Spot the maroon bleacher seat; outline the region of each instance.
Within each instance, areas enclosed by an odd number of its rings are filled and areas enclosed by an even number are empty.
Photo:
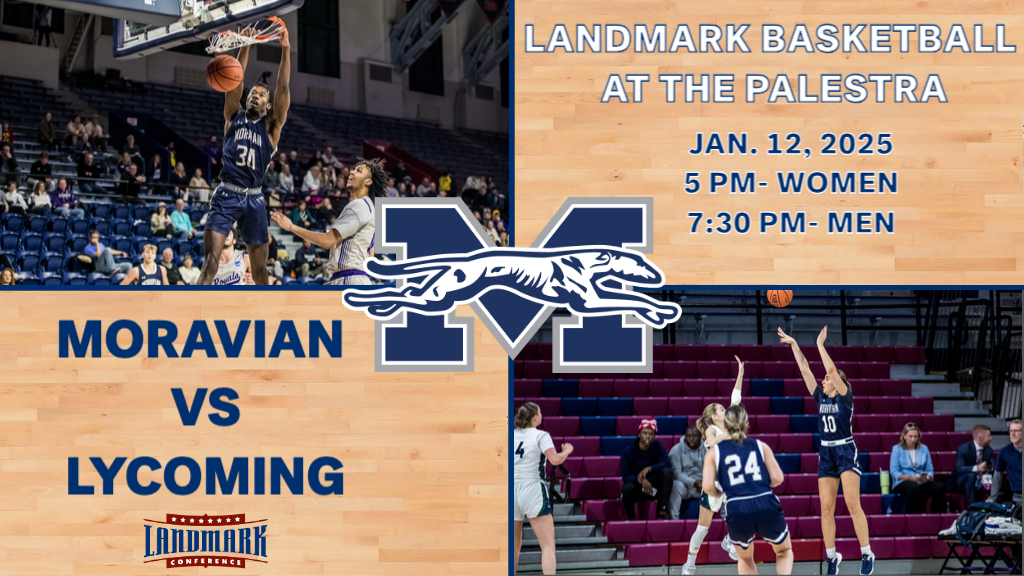
[[[626,519],[621,499],[606,499],[604,500],[589,500],[583,502],[582,510],[588,522],[596,522],[617,521]]]
[[[762,378],[778,379],[793,378],[800,376],[795,361],[789,361],[775,361],[763,362],[762,367]]]
[[[522,350],[516,357],[517,360],[532,360],[536,359],[537,347],[537,343],[527,343]]]
[[[772,488],[773,493],[777,496],[781,496],[789,494],[789,487],[788,489],[789,481],[789,477],[784,477],[782,484],[779,485]]]
[[[544,417],[539,429],[546,431],[552,436],[577,436],[580,430],[579,425],[579,417]]]
[[[895,536],[904,534],[907,524],[907,517],[903,515],[872,515],[867,517],[869,528],[869,533],[873,536],[877,534],[879,536]],[[938,530],[932,533],[937,534]]]
[[[771,355],[771,346],[743,345],[738,345],[736,354],[737,354],[743,362],[756,361],[762,362],[769,360]]]
[[[958,451],[959,447],[969,442],[973,441],[973,436],[971,432],[958,432],[948,431],[946,449],[952,451]],[[923,433],[928,434],[927,430]]]
[[[826,349],[834,362],[858,362],[865,361],[865,346],[826,346]]]
[[[674,416],[700,416],[706,406],[703,402],[703,398],[699,397],[679,397],[668,399],[668,412]]]
[[[542,379],[549,378],[553,378],[552,363],[550,360],[531,360],[529,361],[525,361],[524,372],[525,377],[530,378],[537,378]]]
[[[674,354],[673,359],[683,361],[701,361],[706,359],[706,345],[675,345]]]
[[[817,403],[813,397],[806,397],[804,400],[804,415],[816,415],[818,412],[818,407]]]
[[[910,396],[902,398],[902,410],[907,413],[934,414],[934,398],[930,397],[917,397]]]
[[[677,542],[690,537],[691,533],[686,533],[686,520],[658,520],[647,522],[645,540],[647,542]]]
[[[785,378],[783,386],[783,395],[787,397],[799,397],[808,396],[807,399],[813,402],[813,398],[809,396],[808,390],[805,381],[801,378]],[[807,413],[817,413],[816,407],[813,411]]]
[[[535,359],[539,360],[552,360],[552,356],[553,344],[550,342],[543,342],[537,343]]]
[[[617,379],[614,381],[613,396],[621,398],[648,396],[649,379]]]
[[[616,434],[620,436],[637,436],[639,426],[643,418],[638,416],[622,416],[617,417],[616,430]]]
[[[868,472],[874,472],[883,471],[888,472],[890,469],[890,453],[875,452],[870,454],[870,463]]]
[[[583,379],[579,381],[579,393],[580,397],[591,398],[595,398],[612,397],[614,388],[614,379]]]
[[[939,432],[944,431],[949,432],[954,431],[955,425],[955,419],[953,414],[924,414],[921,418],[922,422],[921,427],[923,431]]]
[[[664,361],[673,359],[673,346],[665,344],[654,344],[654,361]]]
[[[791,531],[798,530],[802,538],[822,538],[822,529],[820,517],[811,517],[803,516],[796,518],[787,518],[787,523],[789,524]]]
[[[599,456],[595,457],[588,457],[583,460],[583,470],[587,477],[621,477],[620,472],[620,466],[621,458],[617,456]]]
[[[605,522],[603,526],[603,535],[608,539],[608,543],[612,544],[627,543],[639,543],[644,541],[644,537],[647,529],[647,521],[617,521]]]
[[[633,544],[625,546],[624,559],[628,561],[630,567],[658,566],[668,564],[668,560],[669,556],[667,543],[653,543],[651,544]]]
[[[881,435],[873,432],[853,432],[854,440],[859,452],[873,452],[880,449],[880,445]]]
[[[634,373],[629,377],[636,378],[644,378],[648,379],[653,378],[662,378],[665,361],[652,361],[652,369],[650,372],[638,373]]]
[[[585,457],[568,457],[562,464],[573,478],[591,476],[585,473]],[[547,466],[550,479],[551,467],[550,462]],[[557,477],[561,478],[560,473]],[[556,450],[560,447],[556,446]]]
[[[649,385],[649,392],[651,396],[658,396],[669,397],[678,396],[682,394],[683,379],[651,379]]]
[[[788,415],[764,415],[760,416],[750,416],[751,426],[751,430],[753,434],[763,433],[768,434],[777,434],[788,433],[790,428],[790,419]]]
[[[570,437],[559,437],[552,435],[552,440],[556,450],[562,450],[562,444],[568,442],[574,446],[573,455],[579,457],[592,457],[601,455],[600,437],[593,436],[591,437],[582,437],[578,436]]]
[[[697,368],[696,372],[698,378],[725,378],[730,376],[730,363],[723,361],[705,361],[697,363]]]
[[[811,496],[784,496],[779,498],[781,504],[783,508],[785,517],[800,517],[807,516],[811,510]]]
[[[871,413],[879,415],[889,414],[912,413],[920,413],[913,410],[907,410],[903,397],[885,396],[874,396],[870,397],[870,406],[868,410],[860,413]]]
[[[738,346],[730,344],[709,344],[706,348],[706,359],[710,361],[716,361],[735,362],[734,356],[738,356]],[[746,360],[745,358],[741,358],[741,360]]]
[[[947,445],[948,440],[947,433],[942,432],[923,435],[921,441],[922,444],[928,447],[932,454],[943,451],[951,450]]]
[[[622,495],[607,495],[605,491],[605,483],[603,478],[587,478],[574,478],[571,484],[570,497],[576,500],[589,500],[605,498],[610,498]]]
[[[758,434],[755,438],[763,443],[774,452],[781,453],[778,448],[780,435],[776,434]]]
[[[816,474],[819,467],[819,453],[801,453],[801,473],[809,474],[813,473]],[[780,436],[780,444],[781,442],[782,436]]]
[[[697,362],[693,361],[668,361],[664,362],[663,375],[664,378],[682,379],[695,377],[696,372]]]
[[[930,453],[932,460],[933,467],[936,473],[943,472],[951,472],[955,471],[956,463],[956,451],[938,451]]]
[[[780,433],[778,437],[779,439],[777,452],[790,454],[801,453],[809,453],[813,451],[813,434],[798,434]]]
[[[895,358],[893,346],[867,346],[864,351],[866,361],[873,362],[881,362],[892,363]]]
[[[730,397],[735,387],[735,377],[730,378],[721,378],[716,380],[717,384],[717,395],[722,396]],[[749,397],[750,385],[750,378],[745,377],[741,385],[741,391],[744,398]]]
[[[888,415],[854,414],[853,419],[853,426],[854,430],[859,430],[867,432],[875,432],[879,433],[888,431],[890,418]]]
[[[602,479],[604,484],[604,492],[607,498],[621,498],[623,481],[620,475],[615,477],[606,477]]]
[[[880,362],[859,362],[859,373],[858,377],[869,378],[889,378],[890,374],[890,366],[888,363]]]
[[[683,381],[683,395],[687,397],[706,397],[717,393],[718,386],[717,379],[706,379],[688,378]]]
[[[788,345],[771,345],[765,347],[770,350],[769,357],[762,360],[767,361],[791,361],[795,359],[791,347]]]
[[[742,403],[750,415],[767,415],[771,414],[771,399],[766,397],[748,397],[744,399]],[[724,398],[723,406],[729,407],[731,401],[727,398]]]
[[[854,397],[854,414],[869,414],[874,412],[870,408],[871,399],[872,397],[856,395]]]
[[[668,403],[669,399],[665,397],[649,397],[645,398],[633,398],[633,414],[639,416],[662,416],[668,414]]]
[[[791,541],[795,562],[818,562],[823,556],[823,547],[820,540],[806,539],[801,533],[801,539]]]
[[[513,373],[514,378],[519,378],[523,377],[525,361],[517,360],[514,363],[514,375]]]
[[[910,379],[879,379],[879,392],[874,395],[885,396],[897,396],[904,397],[911,396],[912,392],[912,383]]]
[[[787,493],[793,495],[813,495],[818,493],[818,478],[816,473],[794,474],[787,475],[788,489]]]
[[[516,378],[514,381],[514,397],[540,397],[541,395],[542,381],[538,379],[522,379]]]
[[[949,528],[951,522],[944,524],[940,515],[906,515],[906,530],[905,534],[912,536],[932,536],[936,535],[941,531]]]
[[[895,545],[892,558],[896,559],[917,558],[922,558],[931,557],[933,552],[933,543],[936,539],[935,535],[924,537],[920,536],[912,537],[900,537],[895,539]],[[875,547],[873,541],[871,546]]]
[[[925,348],[921,346],[896,346],[894,349],[895,363],[900,364],[926,364],[926,359]]]
[[[861,370],[861,363],[857,362],[835,362],[837,369],[843,371],[846,375],[848,379],[858,378],[862,377]],[[872,376],[866,375],[863,377],[869,378]]]
[[[876,378],[861,378],[857,379],[851,380],[851,386],[855,396],[873,396],[892,395],[880,390],[879,380]]]
[[[763,366],[763,362],[759,361],[753,361],[749,362],[745,362],[744,371],[744,379],[758,378],[762,378]],[[729,369],[728,378],[735,379],[738,375],[739,366],[734,362],[730,364]]]

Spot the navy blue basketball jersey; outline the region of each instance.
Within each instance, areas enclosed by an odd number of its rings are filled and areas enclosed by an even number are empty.
[[[137,283],[140,285],[163,285],[163,276],[159,265],[153,264],[154,272],[152,273],[147,272],[144,264],[140,263],[138,267],[139,271]]]
[[[738,499],[748,499],[772,493],[771,481],[769,473],[765,465],[759,441],[748,437],[740,445],[731,440],[722,441],[714,447],[717,463],[717,480],[730,503]]]
[[[244,110],[238,113],[226,133],[223,146],[223,166],[220,176],[222,181],[242,188],[258,188],[262,186],[262,180],[276,149],[270,140],[265,117],[252,122],[248,121]]]
[[[818,406],[818,426],[821,441],[833,442],[852,439],[852,422],[854,407],[852,388],[848,387],[847,393],[844,397],[838,395],[833,398],[829,398],[820,387],[814,390],[814,397]]]

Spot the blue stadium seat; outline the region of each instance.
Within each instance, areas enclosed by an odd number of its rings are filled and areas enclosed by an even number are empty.
[[[22,273],[34,272],[38,269],[41,258],[39,252],[31,252],[23,251],[19,253],[17,260],[16,267]]]
[[[131,219],[137,221],[143,221],[147,223],[150,221],[150,213],[153,211],[148,207],[144,205],[136,205],[131,208]],[[148,235],[148,233],[144,235]]]
[[[19,234],[24,226],[25,219],[21,214],[5,213],[4,212],[2,222],[4,230]]]
[[[132,224],[126,220],[116,219],[111,221],[111,229],[110,231],[112,235],[125,236],[131,232]]]
[[[145,245],[151,243],[150,237],[137,236],[132,239],[132,249],[129,253],[136,254],[141,254]]]
[[[127,274],[121,273],[115,273],[111,278],[111,283],[114,285],[119,285],[123,280],[126,275]]]
[[[771,413],[775,415],[803,415],[804,409],[804,398],[780,397],[771,398]]]
[[[41,263],[41,267],[44,272],[58,274],[62,272],[64,264],[64,256],[62,252],[54,251],[46,251],[43,255]],[[58,285],[61,282],[57,282]]]
[[[92,266],[85,264],[77,259],[77,254],[71,253],[65,257],[65,269],[70,272],[81,274],[85,274],[91,271]]]
[[[810,434],[818,432],[818,428],[817,415],[790,415],[790,428],[792,433],[797,434]]]
[[[29,231],[41,234],[47,230],[47,222],[45,217],[41,215],[32,215],[28,217],[27,228]]]
[[[98,218],[110,218],[111,206],[109,203],[94,203],[91,207],[90,211],[92,216]]]
[[[545,397],[558,397],[565,398],[578,396],[578,380],[561,380],[549,379],[542,382],[542,395]]]
[[[111,279],[104,274],[95,272],[89,274],[87,278],[89,285],[111,285]]]
[[[22,250],[37,252],[43,250],[43,238],[42,234],[28,231],[24,231],[22,234],[21,241]]]
[[[140,236],[144,237],[148,237],[152,235],[152,230],[150,225],[148,221],[136,222],[132,228],[131,233],[138,237]]]
[[[0,237],[0,250],[7,251],[16,251],[20,249],[21,243],[21,237],[19,233],[11,231],[5,231]]]
[[[68,225],[72,234],[80,234],[85,235],[89,233],[90,229],[90,225],[88,220],[82,219],[74,219],[69,221]]]
[[[601,438],[601,454],[604,456],[621,456],[626,449],[635,441],[636,437],[626,436],[606,436]]]
[[[159,259],[165,249],[169,248],[173,248],[173,242],[165,238],[158,238],[154,237],[153,242],[157,247],[157,258]]]
[[[41,279],[43,285],[61,285],[63,282],[62,276],[59,274],[51,272],[43,272]]]
[[[617,419],[613,416],[587,416],[580,418],[580,425],[581,435],[586,436],[613,436],[616,432],[616,425]],[[568,399],[563,399],[563,403],[567,400]]]
[[[65,272],[63,279],[63,285],[87,285],[87,278],[82,275],[78,273],[72,272]]]
[[[175,252],[178,256],[182,256],[193,253],[194,245],[191,240],[175,240],[174,243],[173,248]]]
[[[799,454],[776,454],[775,457],[784,474],[796,474],[800,472],[801,458]]]
[[[598,409],[597,413],[603,416],[623,416],[632,415],[633,409],[633,398],[601,398],[597,400]]]
[[[282,285],[288,285],[297,284],[297,280],[296,279],[289,276],[285,276],[282,280]]]
[[[50,232],[67,235],[69,227],[67,218],[59,217],[52,217],[48,222],[47,226]]]
[[[43,245],[43,249],[47,251],[63,251],[67,242],[67,238],[63,234],[59,233],[47,232],[49,233],[44,234]]]
[[[42,280],[33,273],[29,272],[23,272],[22,277],[19,283],[22,285],[33,286],[42,285]]]
[[[685,434],[689,419],[685,416],[663,416],[657,418],[658,431],[658,435],[681,435]]]
[[[782,396],[784,383],[782,379],[752,379],[750,386],[750,396],[759,397],[766,397]]]
[[[90,231],[94,230],[105,236],[111,233],[111,224],[109,220],[102,218],[93,218],[90,223]]]
[[[576,398],[566,397],[562,399],[562,405],[561,412],[563,416],[594,416],[597,412],[597,398]],[[586,435],[603,435],[601,434],[583,434]],[[614,424],[611,434],[614,434]]]
[[[308,277],[299,277],[297,280],[300,285],[305,285],[312,284],[314,283],[312,279]]]
[[[85,247],[89,242],[88,236],[81,234],[72,234],[68,239],[66,246],[66,249],[75,253],[79,253],[83,251]]]
[[[130,206],[126,204],[118,204],[113,207],[113,212],[112,217],[117,219],[126,220],[133,220]]]
[[[116,250],[124,252],[130,255],[133,253],[132,239],[125,236],[113,236],[111,239],[111,243],[110,247]]]
[[[862,472],[866,472],[870,471],[870,453],[859,453],[857,458],[858,466]]]

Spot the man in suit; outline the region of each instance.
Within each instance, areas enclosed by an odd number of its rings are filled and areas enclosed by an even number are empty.
[[[986,495],[981,486],[982,475],[993,473],[993,450],[989,445],[991,441],[991,429],[984,425],[976,425],[973,430],[973,441],[960,446],[957,452],[956,469],[950,477],[948,484],[948,491],[962,493],[967,496],[968,505],[985,499]]]

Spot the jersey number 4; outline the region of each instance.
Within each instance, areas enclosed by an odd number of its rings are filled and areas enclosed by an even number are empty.
[[[730,455],[725,458],[725,465],[728,467],[727,472],[731,486],[737,486],[745,483],[747,475],[751,476],[753,481],[761,481],[762,477],[760,468],[757,462],[756,453],[750,452],[745,468],[742,464],[739,456],[734,454]],[[743,473],[739,472],[743,469]]]
[[[525,456],[525,451],[523,448],[524,442],[520,442],[520,443],[516,450],[515,449],[515,454],[516,454],[521,458]]]
[[[837,425],[834,416],[823,416],[823,427],[825,433],[837,433]]]
[[[250,168],[252,170],[256,170],[255,165],[255,149],[252,149],[245,145],[239,144],[238,147],[238,158],[235,163],[238,166]]]

